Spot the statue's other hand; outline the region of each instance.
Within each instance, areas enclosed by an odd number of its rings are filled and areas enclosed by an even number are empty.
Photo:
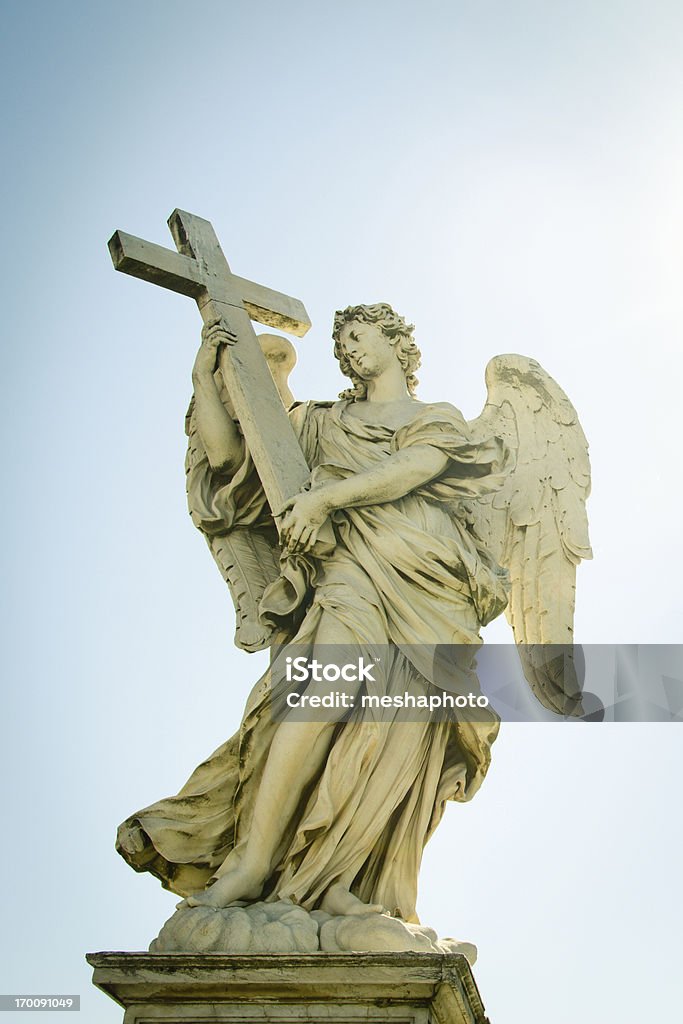
[[[280,536],[286,550],[290,553],[310,551],[315,544],[320,529],[326,520],[331,509],[325,497],[325,487],[301,492],[286,501],[277,518],[283,516],[280,525]]]

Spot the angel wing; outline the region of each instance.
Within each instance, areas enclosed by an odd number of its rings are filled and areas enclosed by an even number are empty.
[[[215,562],[231,593],[236,613],[236,628],[234,640],[236,646],[250,652],[262,650],[281,638],[278,631],[259,620],[259,606],[265,590],[280,574],[280,549],[277,532],[264,496],[260,493],[263,514],[251,511],[244,521],[227,522],[227,508],[233,505],[232,497],[215,500],[221,487],[231,487],[224,481],[217,480],[212,472],[195,421],[193,396],[185,420],[185,429],[188,439],[186,466],[190,511],[203,533]],[[276,335],[265,334],[257,336],[284,404],[288,407],[295,402],[288,385],[288,376],[297,359],[289,340]],[[225,510],[226,522],[214,528],[208,525],[207,507],[217,505]],[[215,378],[220,396],[230,415],[234,417],[234,411],[220,371],[216,370]],[[234,482],[236,490],[243,486],[241,480]]]
[[[585,505],[590,491],[590,468],[587,442],[573,405],[554,379],[534,359],[511,354],[495,356],[486,367],[487,402],[481,415],[469,424],[474,437],[492,433],[502,437],[516,454],[516,466],[502,490],[472,504],[475,529],[493,555],[510,572],[511,592],[506,615],[512,627],[525,674],[534,694],[547,709],[566,715],[582,715],[581,686],[573,651],[576,566],[592,556]]]

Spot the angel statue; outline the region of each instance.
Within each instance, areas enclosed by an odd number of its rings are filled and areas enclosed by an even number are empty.
[[[449,402],[423,403],[415,396],[420,355],[411,326],[386,303],[349,307],[334,314],[334,353],[351,386],[335,401],[294,402],[286,380],[295,359],[286,339],[263,335],[260,341],[311,472],[308,486],[279,509],[270,508],[221,376],[219,352],[236,340],[218,319],[205,326],[193,373],[194,395],[188,415],[187,485],[190,510],[234,596],[237,612],[236,645],[250,651],[281,644],[391,646],[392,655],[376,666],[375,688],[387,695],[409,691],[430,694],[445,684],[426,653],[437,645],[459,645],[476,652],[482,627],[505,610],[525,657],[525,672],[540,702],[561,714],[581,715],[581,688],[571,662],[546,653],[571,643],[576,565],[590,556],[585,509],[590,477],[586,440],[569,399],[537,362],[518,355],[496,356],[486,368],[488,398],[481,416],[469,423]],[[435,720],[374,720],[360,715],[305,721],[271,713],[284,682],[270,667],[251,692],[239,731],[197,768],[179,794],[136,813],[119,828],[118,850],[137,871],[149,871],[184,901],[151,948],[250,951],[445,948],[416,916],[417,879],[423,848],[441,819],[448,800],[469,801],[483,781],[500,720],[490,707]],[[271,936],[277,922],[291,925],[292,945]]]

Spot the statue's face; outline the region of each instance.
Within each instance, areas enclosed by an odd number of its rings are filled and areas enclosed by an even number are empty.
[[[379,326],[360,321],[352,321],[342,327],[339,337],[339,343],[352,368],[360,379],[368,380],[378,376],[397,358],[392,342],[388,339]]]

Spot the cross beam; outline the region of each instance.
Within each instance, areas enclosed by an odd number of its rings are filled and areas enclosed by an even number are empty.
[[[247,444],[272,509],[278,511],[287,499],[301,490],[309,475],[309,470],[252,327],[251,319],[302,337],[310,327],[310,321],[302,302],[232,274],[210,221],[176,209],[168,221],[178,252],[119,231],[107,243],[115,269],[194,298],[205,324],[219,317],[238,340],[234,345],[224,347],[220,356],[220,366]]]

